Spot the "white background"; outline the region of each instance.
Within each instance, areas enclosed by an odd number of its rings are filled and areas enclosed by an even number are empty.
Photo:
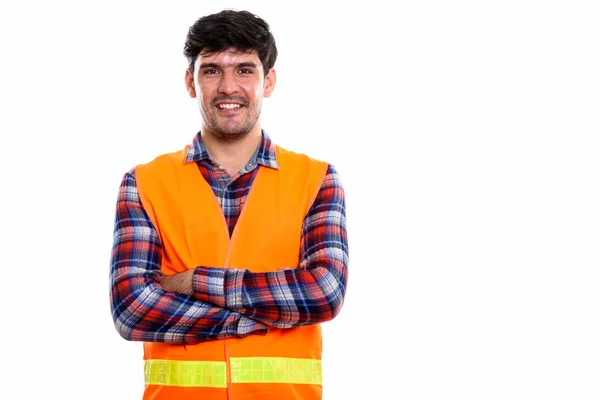
[[[140,399],[143,388],[141,344],[121,340],[112,324],[108,298],[108,275],[116,194],[122,174],[136,164],[188,144],[200,123],[197,107],[184,91],[182,49],[188,27],[200,16],[227,8],[245,8],[269,21],[279,48],[277,88],[264,104],[262,124],[277,144],[335,164],[346,189],[351,264],[346,304],[338,318],[324,325],[324,400],[352,398],[420,399],[600,399],[599,242],[600,14],[594,1],[425,1],[301,2],[106,1],[6,1],[0,7],[0,156],[2,184],[2,367],[0,397],[6,399]]]

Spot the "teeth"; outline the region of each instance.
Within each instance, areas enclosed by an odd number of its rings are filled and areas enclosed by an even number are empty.
[[[221,109],[231,109],[238,108],[241,106],[238,104],[221,104],[217,106]]]

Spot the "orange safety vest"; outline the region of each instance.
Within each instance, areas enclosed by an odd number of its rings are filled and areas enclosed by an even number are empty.
[[[136,178],[141,201],[160,236],[162,244],[162,270],[168,275],[199,266],[227,267],[245,269],[255,272],[276,271],[282,267],[298,267],[302,224],[320,188],[327,169],[327,163],[277,147],[276,154],[279,170],[260,166],[235,228],[230,238],[227,223],[211,188],[204,179],[196,163],[185,163],[187,148],[181,151],[160,156],[151,162],[136,167]],[[320,400],[322,396],[321,354],[322,350],[320,325],[315,325],[286,329],[270,328],[267,334],[203,342],[195,345],[184,345],[156,342],[144,342],[145,382],[144,400],[182,399],[241,400],[253,399],[272,400]]]

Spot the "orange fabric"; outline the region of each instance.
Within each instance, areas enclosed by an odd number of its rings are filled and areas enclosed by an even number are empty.
[[[194,399],[203,400],[216,400],[227,399],[226,389],[210,388],[192,388],[168,386],[148,385],[145,389],[143,397],[143,400],[161,400],[165,399],[174,400],[196,400]]]
[[[327,164],[277,147],[278,170],[260,167],[230,240],[225,219],[211,188],[202,176],[196,164],[184,162],[187,150],[161,156],[149,163],[136,167],[136,178],[141,201],[160,236],[163,247],[162,269],[168,275],[201,265],[206,266],[239,268],[259,272],[275,271],[283,267],[298,268],[302,223],[318,192],[327,169]],[[319,324],[297,328],[281,329],[271,328],[267,336],[253,335],[245,338],[220,340],[185,346],[162,343],[144,343],[144,359],[229,361],[229,357],[289,357],[321,359],[321,332]],[[228,389],[175,387],[152,385],[146,387],[144,398],[152,400],[194,398],[240,400],[254,398],[267,399],[287,399],[321,400],[321,385],[271,383],[249,384],[230,384]]]

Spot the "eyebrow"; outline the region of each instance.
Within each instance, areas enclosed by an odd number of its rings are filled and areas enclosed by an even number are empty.
[[[228,67],[230,65],[225,65],[225,66],[215,63],[209,62],[211,63],[202,63],[199,67],[199,69],[213,68],[217,69],[224,68]],[[257,68],[257,64],[253,62],[240,62],[242,63],[235,64],[235,68]]]

